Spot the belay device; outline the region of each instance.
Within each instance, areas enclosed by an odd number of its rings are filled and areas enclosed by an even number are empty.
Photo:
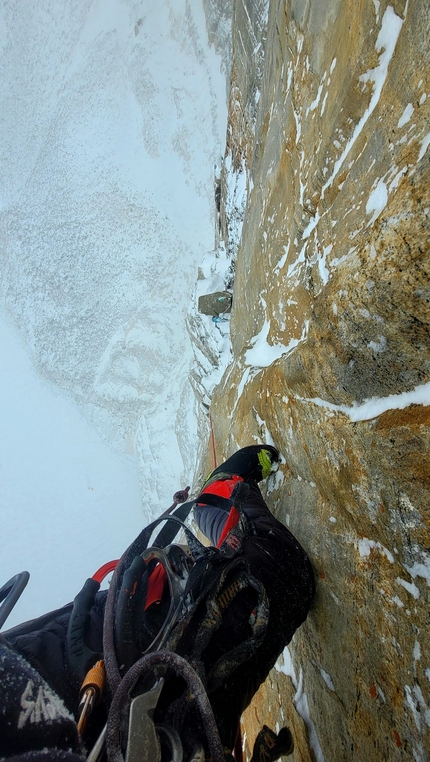
[[[107,722],[86,762],[98,762],[105,753],[109,762],[204,762],[209,758],[214,762],[225,762],[233,757],[222,745],[209,697],[212,691],[225,682],[236,667],[254,654],[265,635],[268,617],[268,601],[263,585],[251,575],[247,561],[235,552],[247,530],[247,519],[240,510],[250,487],[241,481],[229,499],[207,494],[199,495],[198,504],[223,502],[223,507],[239,510],[240,520],[232,532],[236,541],[222,544],[220,549],[203,546],[184,523],[196,501],[187,501],[188,489],[174,495],[174,505],[141,532],[116,564],[106,600],[103,635],[103,654],[92,651],[87,644],[90,613],[100,586],[100,579],[88,579],[75,601],[69,624],[66,646],[66,659],[70,676],[80,694],[80,711],[79,730],[83,736],[93,708],[102,694],[109,705]],[[215,662],[206,673],[203,656],[213,634],[222,622],[223,615],[240,592],[249,587],[253,589],[256,601],[249,619],[251,634]],[[252,762],[270,762],[293,751],[291,733],[286,727],[277,735],[264,725],[255,742]],[[164,592],[153,603],[149,593],[153,579],[162,576]],[[184,530],[188,547],[172,544],[180,529]],[[166,523],[149,549],[148,544],[154,530],[162,521]]]

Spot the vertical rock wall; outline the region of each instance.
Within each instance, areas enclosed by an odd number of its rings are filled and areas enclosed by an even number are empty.
[[[319,584],[312,613],[291,644],[292,664],[287,668],[287,652],[269,681],[249,711],[245,725],[249,747],[258,721],[293,725],[298,743],[293,759],[360,760],[426,760],[430,754],[429,537],[430,442],[429,270],[430,158],[429,6],[417,0],[346,1],[282,0],[254,3],[236,0],[233,17],[233,56],[227,152],[228,166],[247,172],[247,202],[237,260],[231,331],[234,359],[213,396],[212,414],[219,457],[253,441],[274,441],[284,457],[279,473],[268,482],[268,501],[278,518],[287,523],[310,554]]]

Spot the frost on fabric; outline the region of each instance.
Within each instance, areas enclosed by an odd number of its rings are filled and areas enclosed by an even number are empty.
[[[38,724],[61,718],[66,718],[72,720],[74,719],[67,710],[59,697],[45,685],[35,686],[33,680],[29,679],[21,697],[21,704],[22,710],[18,719],[17,729],[22,729],[27,723],[32,724]]]

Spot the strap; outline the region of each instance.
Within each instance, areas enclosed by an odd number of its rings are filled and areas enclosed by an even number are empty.
[[[86,640],[91,626],[91,610],[94,604],[96,594],[99,590],[101,583],[89,577],[75,598],[68,625],[65,643],[65,660],[70,680],[75,688],[80,688],[83,680],[88,671],[96,662],[102,658],[102,654],[94,651],[88,646]]]
[[[236,508],[233,506],[230,511],[219,540],[217,546],[220,549],[224,541],[233,528],[237,525],[240,519],[240,515]]]
[[[216,494],[210,493],[206,493],[201,494],[194,500],[181,504],[170,516],[165,516],[162,520],[166,520],[170,518],[176,518],[184,522],[190,513],[195,504],[212,506],[219,508],[229,513],[233,506],[240,512],[243,504],[249,492],[249,486],[239,481],[232,493],[233,498],[226,498]],[[168,524],[161,531],[152,544],[153,547],[164,548],[171,544],[179,530]],[[153,522],[147,529],[155,527],[156,522]],[[148,535],[147,542],[150,539]]]
[[[175,528],[172,524],[167,523],[160,532],[152,544],[153,547],[164,548],[171,544],[179,530],[179,528]],[[176,518],[183,522],[185,521],[195,504],[195,499],[182,504],[172,513],[170,517],[164,517],[165,519],[170,518]]]
[[[170,545],[181,527],[185,532],[189,548],[195,561],[209,564],[209,559],[213,558],[214,554],[220,554],[220,559],[226,560],[228,548],[224,553],[214,549],[205,547],[185,525],[184,521],[197,501],[193,500],[179,506],[172,515],[164,515],[154,521],[143,530],[125,552],[119,562],[115,570],[108,593],[105,610],[103,634],[103,647],[106,671],[109,686],[111,691],[115,690],[121,679],[116,653],[114,632],[115,626],[115,610],[124,574],[131,565],[136,556],[140,555],[146,550],[153,531],[160,523],[166,522],[166,526],[160,531],[152,547],[162,548]],[[232,493],[233,501],[219,496],[206,493],[198,497],[198,501],[203,503],[219,505],[227,503],[227,512],[234,505],[240,512],[249,488],[246,484],[239,482]],[[246,533],[246,524],[245,517],[241,516],[243,520],[234,528],[233,532]],[[189,586],[194,575],[190,575],[186,591],[184,591],[184,600],[189,590]]]
[[[202,679],[209,694],[227,680],[234,670],[255,653],[265,637],[269,615],[269,602],[263,585],[252,576],[247,562],[243,557],[237,556],[229,561],[220,553],[216,551],[213,562],[206,565],[204,570],[200,567],[200,572],[203,577],[202,586],[191,610],[174,628],[163,647],[184,656],[193,666]],[[257,594],[257,602],[253,609],[249,622],[251,629],[251,635],[217,660],[206,676],[202,656],[209,644],[214,633],[221,625],[224,612],[240,592],[249,587],[253,588]]]
[[[200,505],[207,505],[219,508],[226,511],[228,513],[234,504],[232,498],[226,498],[216,494],[210,493],[204,493],[199,495],[194,502]]]
[[[207,689],[208,693],[213,691],[229,678],[232,672],[255,653],[265,637],[269,616],[269,603],[265,589],[261,582],[251,575],[249,570],[241,574],[219,597],[221,616],[224,609],[228,607],[235,596],[243,589],[250,586],[256,591],[258,596],[257,605],[250,618],[249,622],[252,632],[251,636],[230,651],[223,655],[214,665],[207,676]]]
[[[138,645],[138,633],[136,627],[136,595],[141,585],[147,588],[147,566],[141,556],[136,556],[130,567],[125,571],[116,604],[115,629],[115,638],[117,657],[121,673],[126,671],[140,658],[141,654]]]

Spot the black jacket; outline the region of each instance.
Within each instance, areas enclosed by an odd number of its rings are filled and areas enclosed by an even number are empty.
[[[240,554],[247,560],[252,574],[264,585],[269,601],[269,619],[265,639],[255,655],[235,671],[230,679],[210,697],[219,725],[221,736],[231,748],[241,715],[287,645],[298,627],[305,621],[315,592],[314,577],[311,564],[305,552],[288,528],[273,516],[263,499],[257,484],[253,481],[243,511],[249,521],[251,534],[244,538]],[[206,509],[203,505],[194,510],[200,530],[216,545],[221,535],[224,523],[221,509]],[[248,610],[245,606],[242,612],[235,610],[232,614],[230,625],[240,631],[245,624],[244,617],[248,615]],[[216,637],[224,639],[226,647],[232,633],[225,630]]]

